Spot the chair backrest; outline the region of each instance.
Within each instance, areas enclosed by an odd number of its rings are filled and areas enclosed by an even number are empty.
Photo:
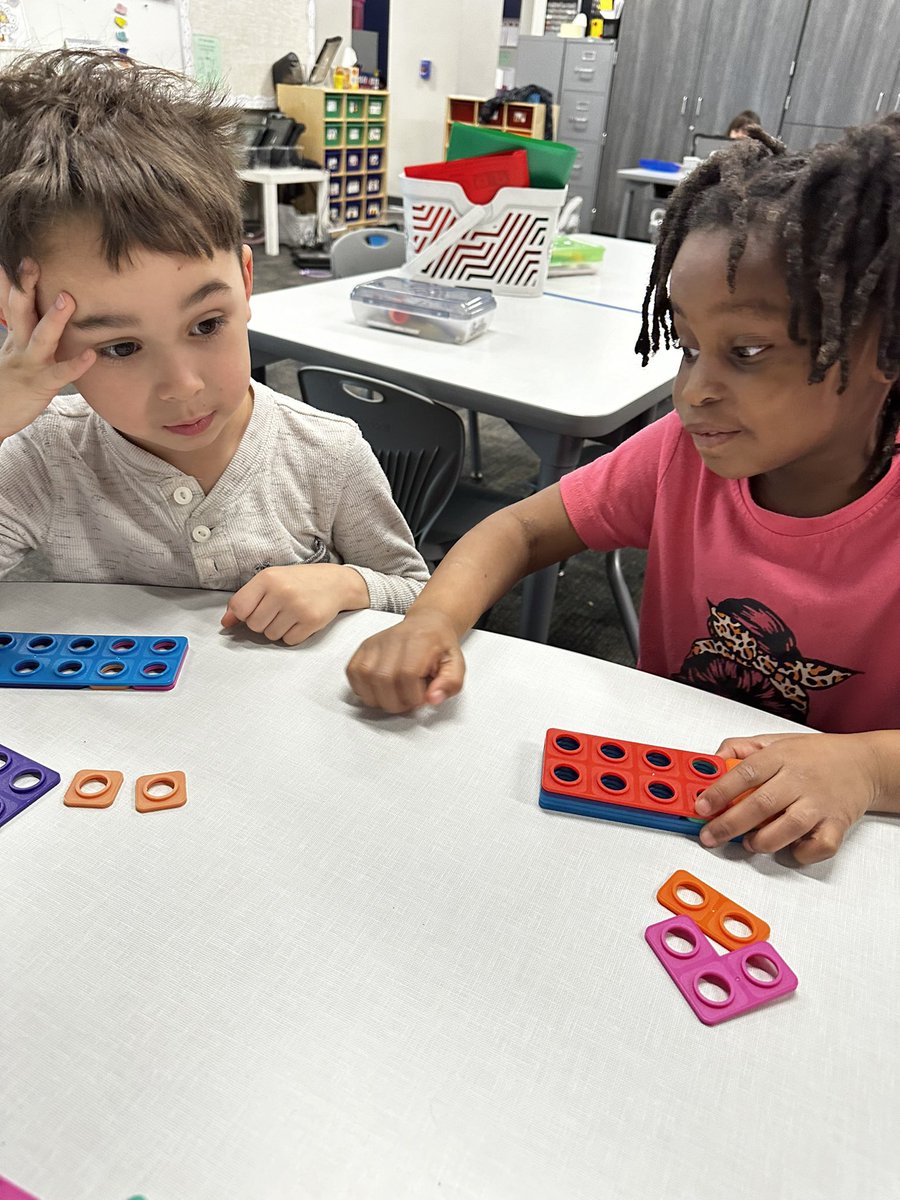
[[[352,231],[343,235],[334,242],[331,249],[331,273],[338,279],[377,270],[389,270],[403,265],[406,260],[406,240],[404,234],[392,229],[380,228]]]
[[[578,231],[580,223],[581,210],[583,203],[583,196],[575,195],[570,198],[561,210],[557,222],[557,235],[563,235]]]
[[[730,148],[734,144],[727,134],[707,133],[697,131],[692,136],[691,154],[696,157],[704,158],[716,151]]]
[[[297,372],[301,395],[307,403],[317,408],[347,416],[354,420],[371,446],[389,482],[394,499],[411,530],[417,545],[421,544],[456,487],[462,471],[465,448],[465,435],[462,420],[453,409],[399,386],[364,376],[325,367],[303,367]]]

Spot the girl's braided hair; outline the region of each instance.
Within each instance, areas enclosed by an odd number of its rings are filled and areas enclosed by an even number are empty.
[[[796,342],[810,347],[810,383],[820,382],[831,367],[839,364],[841,392],[849,377],[851,338],[870,314],[877,313],[881,322],[877,354],[878,369],[895,379],[885,406],[872,475],[880,476],[893,455],[900,421],[900,208],[900,113],[876,123],[848,130],[844,139],[795,154],[759,127],[749,127],[746,138],[708,158],[675,190],[663,221],[643,305],[641,332],[635,347],[645,365],[662,341],[668,349],[675,338],[668,284],[674,260],[690,231],[724,227],[731,230],[726,279],[732,290],[751,227],[770,229],[782,251],[790,305],[788,334]]]

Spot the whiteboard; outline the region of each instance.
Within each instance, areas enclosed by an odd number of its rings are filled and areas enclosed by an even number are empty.
[[[4,60],[21,51],[46,51],[74,45],[102,49],[127,48],[129,57],[172,70],[190,72],[194,69],[187,0],[0,0],[0,48]]]

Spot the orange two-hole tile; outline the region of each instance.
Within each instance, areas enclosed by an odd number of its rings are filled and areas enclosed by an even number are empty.
[[[136,782],[135,793],[135,809],[143,813],[180,807],[184,805],[187,799],[185,774],[180,771],[168,771],[139,777]],[[160,789],[161,795],[152,794],[154,789]]]
[[[688,916],[710,937],[729,950],[735,950],[754,942],[769,940],[770,928],[767,923],[686,871],[678,870],[662,885],[657,894],[657,898],[661,904],[674,913]],[[748,932],[740,936],[727,928],[727,921],[740,923]],[[698,902],[691,903],[678,894],[682,888],[701,897]]]
[[[124,776],[120,771],[98,770],[82,770],[75,775],[64,796],[64,804],[68,806],[88,808],[106,808],[112,805],[121,787]]]
[[[704,789],[727,772],[726,760],[716,755],[698,753],[551,728],[546,734],[542,778],[542,789],[553,793],[696,819],[695,801]]]

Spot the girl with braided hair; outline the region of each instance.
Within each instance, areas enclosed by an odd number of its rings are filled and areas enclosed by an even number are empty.
[[[522,576],[585,549],[648,548],[639,667],[808,724],[826,735],[797,734],[726,740],[718,752],[743,761],[698,799],[703,843],[712,847],[740,835],[753,851],[774,852],[788,845],[804,864],[834,855],[851,825],[867,810],[900,812],[900,550],[900,382],[900,116],[848,131],[843,140],[794,155],[758,127],[699,166],[674,192],[660,232],[636,349],[645,362],[660,345],[681,347],[683,359],[672,391],[675,411],[554,486],[491,517],[458,542],[400,624],[363,643],[347,669],[352,686],[365,702],[396,712],[439,702],[460,690],[464,668],[458,640],[482,612]]]

